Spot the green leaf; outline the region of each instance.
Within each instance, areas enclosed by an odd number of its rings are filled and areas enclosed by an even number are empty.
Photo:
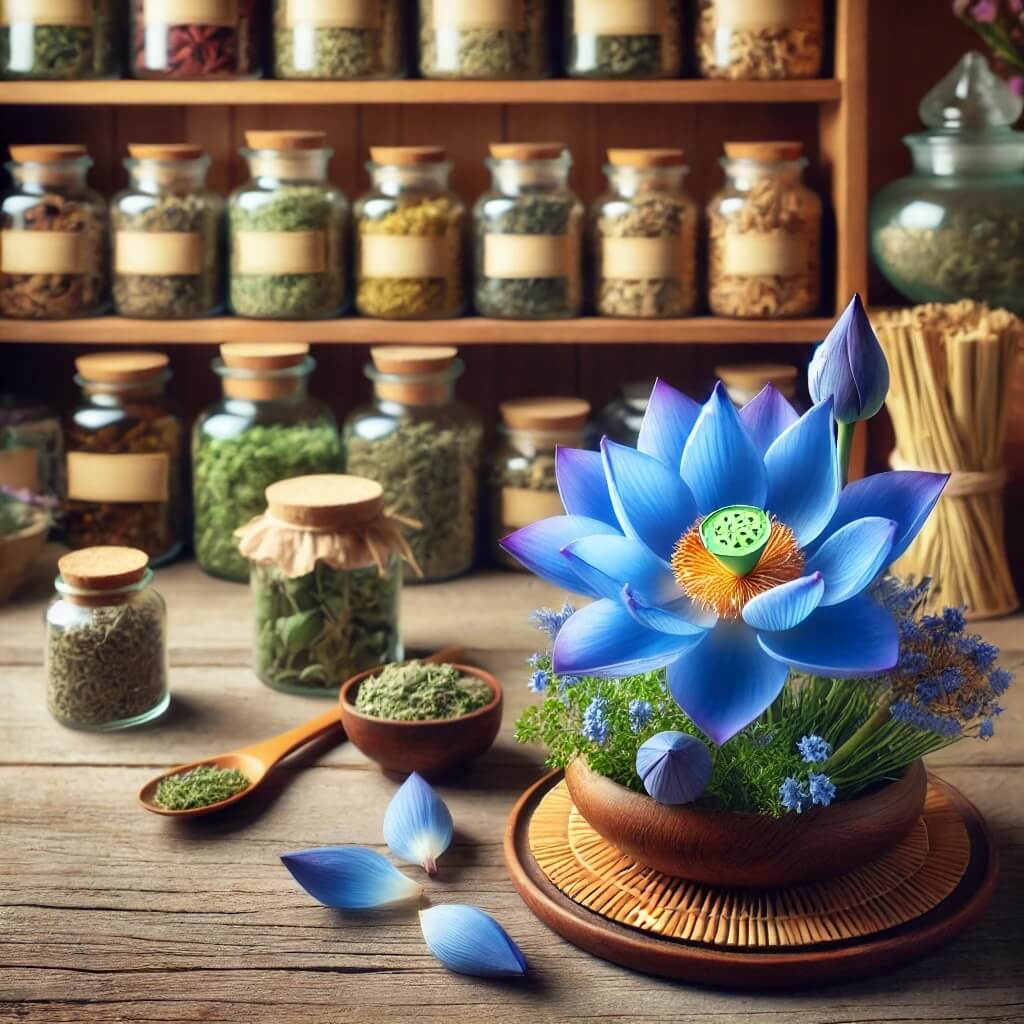
[[[322,631],[323,627],[323,616],[316,608],[278,620],[276,626],[280,638],[289,654],[296,654],[304,650],[313,644]]]

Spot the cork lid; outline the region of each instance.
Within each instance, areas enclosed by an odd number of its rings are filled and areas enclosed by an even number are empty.
[[[78,373],[85,380],[98,383],[124,383],[145,380],[159,375],[168,368],[169,358],[163,353],[138,351],[140,352],[111,352],[87,354],[76,359],[75,366]]]
[[[494,159],[500,160],[523,161],[533,161],[557,159],[562,156],[566,148],[563,142],[553,142],[490,143],[489,152]]]
[[[32,145],[10,145],[9,150],[11,158],[15,161],[21,163],[54,163],[79,159],[89,154],[85,145],[75,144],[34,144]]]
[[[270,485],[265,492],[269,513],[273,518],[293,526],[325,530],[344,530],[374,521],[382,515],[384,502],[383,489],[379,483],[357,476],[337,474],[322,474],[287,479]]]
[[[96,546],[74,551],[61,557],[58,561],[58,570],[64,583],[76,589],[99,591],[115,590],[130,586],[141,581],[144,577],[149,564],[149,557],[145,552],[131,547],[111,546]]]
[[[199,159],[204,155],[204,149],[199,145],[184,143],[162,143],[144,144],[134,143],[128,145],[128,151],[131,157],[141,160],[172,161],[185,161]]]
[[[373,347],[370,353],[374,366],[379,373],[391,375],[418,375],[438,373],[451,365],[457,356],[457,349],[450,346],[393,346],[393,347]]]
[[[746,391],[759,391],[769,383],[774,385],[782,392],[792,392],[795,381],[799,373],[797,367],[786,364],[764,363],[742,363],[715,367],[714,374],[724,382],[727,387],[733,387]]]
[[[245,133],[246,143],[251,149],[284,151],[293,150],[317,150],[325,147],[327,135],[325,131],[301,130],[252,130]]]
[[[754,141],[750,142],[724,142],[724,150],[728,158],[740,160],[773,161],[790,161],[799,159],[803,154],[804,146],[802,142],[796,141]]]
[[[586,400],[570,397],[542,397],[510,400],[500,404],[499,408],[502,419],[509,428],[521,430],[552,431],[583,427],[590,417],[591,405]]]
[[[410,166],[441,163],[446,161],[447,157],[446,152],[442,146],[372,146],[369,151],[372,161],[377,164],[387,165]]]
[[[303,364],[309,353],[309,344],[297,343],[225,343],[220,346],[220,354],[225,366],[234,369],[242,369],[258,371],[284,369]]]
[[[678,148],[615,149],[608,149],[608,159],[610,164],[617,167],[650,168],[683,166],[685,162],[685,150]]]

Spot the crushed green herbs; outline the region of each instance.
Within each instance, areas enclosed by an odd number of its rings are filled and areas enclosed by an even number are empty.
[[[681,71],[681,0],[654,0],[660,8],[660,31],[642,34],[609,31],[598,33],[579,30],[576,11],[589,0],[572,0],[566,5],[569,24],[567,70],[570,75],[578,77],[642,79],[676,77]]]
[[[153,801],[164,809],[177,811],[206,807],[219,803],[249,788],[252,782],[241,772],[234,769],[224,769],[212,764],[199,766],[182,773],[165,778],[159,783]]]
[[[356,700],[356,709],[371,717],[403,721],[420,721],[458,718],[488,705],[495,695],[486,681],[462,673],[456,666],[413,660],[402,664],[389,665],[378,674],[370,677],[360,684]]]
[[[116,69],[116,41],[112,21],[111,0],[91,0],[91,24],[35,24],[28,18],[12,14],[9,23],[0,26],[0,76],[11,79],[58,80],[88,79],[112,76]]]

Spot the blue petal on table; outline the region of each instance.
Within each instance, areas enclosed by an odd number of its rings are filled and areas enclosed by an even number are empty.
[[[385,815],[383,827],[385,841],[395,855],[408,863],[419,864],[431,875],[437,872],[436,860],[449,846],[453,837],[453,822],[449,809],[432,788],[418,773],[413,772],[405,781],[390,802]]]
[[[363,847],[322,847],[282,855],[282,862],[302,888],[321,903],[334,908],[350,910],[365,910],[418,899],[422,892],[421,886],[404,875],[379,853]]]
[[[522,953],[498,922],[484,911],[470,905],[444,904],[421,911],[419,917],[424,938],[432,953],[447,968],[455,973],[488,978],[497,978],[524,975],[527,965]]]

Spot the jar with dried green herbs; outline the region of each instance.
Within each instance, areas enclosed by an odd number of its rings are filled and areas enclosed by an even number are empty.
[[[409,522],[386,511],[382,485],[356,476],[317,475],[279,481],[266,489],[267,511],[238,531],[240,552],[252,561],[252,590],[255,608],[255,670],[263,683],[286,692],[332,695],[354,674],[403,657],[398,620],[403,560],[413,561],[402,530]]]
[[[49,407],[36,401],[11,394],[0,394],[0,485],[58,497],[64,495],[64,469],[63,430],[57,414]]]
[[[149,586],[153,575],[145,552],[128,547],[96,546],[66,554],[58,561],[57,596],[50,602],[45,615],[45,671],[47,679],[47,703],[50,713],[63,725],[86,730],[113,731],[149,722],[167,710],[170,700],[167,678],[166,609],[163,599]]]
[[[67,319],[97,315],[106,309],[109,288],[107,206],[103,198],[85,183],[92,162],[83,146],[74,145],[11,146],[12,161],[6,165],[15,187],[0,200],[0,309],[5,317],[24,319]]]
[[[227,343],[220,347],[220,358],[213,361],[213,371],[222,378],[223,398],[203,412],[197,420],[192,434],[192,485],[195,555],[200,568],[211,575],[243,583],[249,579],[249,561],[239,552],[235,531],[264,511],[266,487],[280,480],[303,475],[339,473],[344,469],[344,457],[335,420],[327,405],[308,395],[308,379],[315,365],[305,343]]]
[[[403,45],[403,16],[401,0],[278,0],[274,0],[274,76],[280,79],[309,79],[342,80],[399,78],[404,74]]]
[[[548,54],[548,0],[479,0],[471,4],[456,0],[419,0],[420,56],[420,71],[424,78],[449,79],[536,79],[546,77],[550,72]]]
[[[679,77],[682,65],[681,30],[683,0],[566,0],[566,71],[570,77],[614,79],[658,79]]]
[[[491,551],[498,563],[506,568],[521,569],[521,565],[502,550],[498,542],[514,531],[543,519],[565,514],[556,479],[556,447],[583,449],[587,447],[587,432],[591,406],[587,401],[575,398],[530,398],[506,401],[500,405],[499,446],[491,458],[489,469]]]
[[[611,150],[605,171],[609,184],[608,192],[597,200],[592,212],[594,245],[596,308],[600,315],[629,318],[676,318],[694,315],[697,304],[697,205],[683,190],[687,170],[682,149]]]
[[[454,398],[454,384],[464,369],[453,348],[379,347],[371,351],[372,362],[365,370],[375,387],[372,405],[352,412],[345,424],[343,436],[348,458],[348,471],[378,481],[383,487],[388,510],[421,524],[408,540],[424,581],[442,580],[470,570],[475,560],[478,517],[478,487],[483,429],[479,416]]]
[[[628,381],[621,386],[619,396],[608,403],[602,410],[599,417],[596,434],[602,437],[606,436],[617,443],[635,448],[638,442],[641,428],[656,380],[652,378]]]
[[[583,298],[582,265],[583,206],[567,183],[572,160],[562,143],[527,143],[519,144],[491,144],[487,163],[492,175],[492,188],[478,199],[474,209],[475,251],[475,308],[480,315],[499,318],[536,320],[572,318],[581,314]]]
[[[246,136],[249,148],[241,150],[248,162],[252,179],[234,191],[229,200],[230,304],[235,315],[263,319],[319,319],[337,316],[346,304],[345,248],[348,205],[343,193],[327,181],[327,167],[333,151],[325,146],[325,133],[313,131],[249,131]]]
[[[461,316],[465,307],[464,257],[467,211],[459,198],[448,186],[451,164],[440,147],[417,147],[373,147],[367,168],[371,177],[371,190],[355,203],[356,305],[361,315],[391,319],[435,319]]]
[[[151,319],[185,319],[212,316],[223,309],[224,198],[204,185],[210,162],[199,147],[188,145],[135,145],[129,146],[130,158],[124,162],[130,177],[129,188],[116,194],[111,203],[114,263],[113,299],[116,313],[123,316]]]
[[[118,58],[112,6],[112,0],[9,0],[0,6],[0,78],[32,80],[76,80],[115,77],[118,71]]]
[[[806,163],[800,142],[725,143],[726,157],[722,161],[726,179],[724,187],[712,199],[708,208],[709,240],[709,304],[714,315],[758,319],[806,316],[815,314],[820,306],[822,201],[801,182]]]
[[[67,499],[64,522],[66,542],[74,549],[103,545],[129,546],[144,551],[154,565],[171,560],[183,547],[185,511],[183,480],[185,430],[179,418],[169,407],[163,391],[171,375],[166,355],[148,352],[86,354],[76,360],[76,382],[82,390],[82,399],[68,417],[65,434],[67,477]]]

